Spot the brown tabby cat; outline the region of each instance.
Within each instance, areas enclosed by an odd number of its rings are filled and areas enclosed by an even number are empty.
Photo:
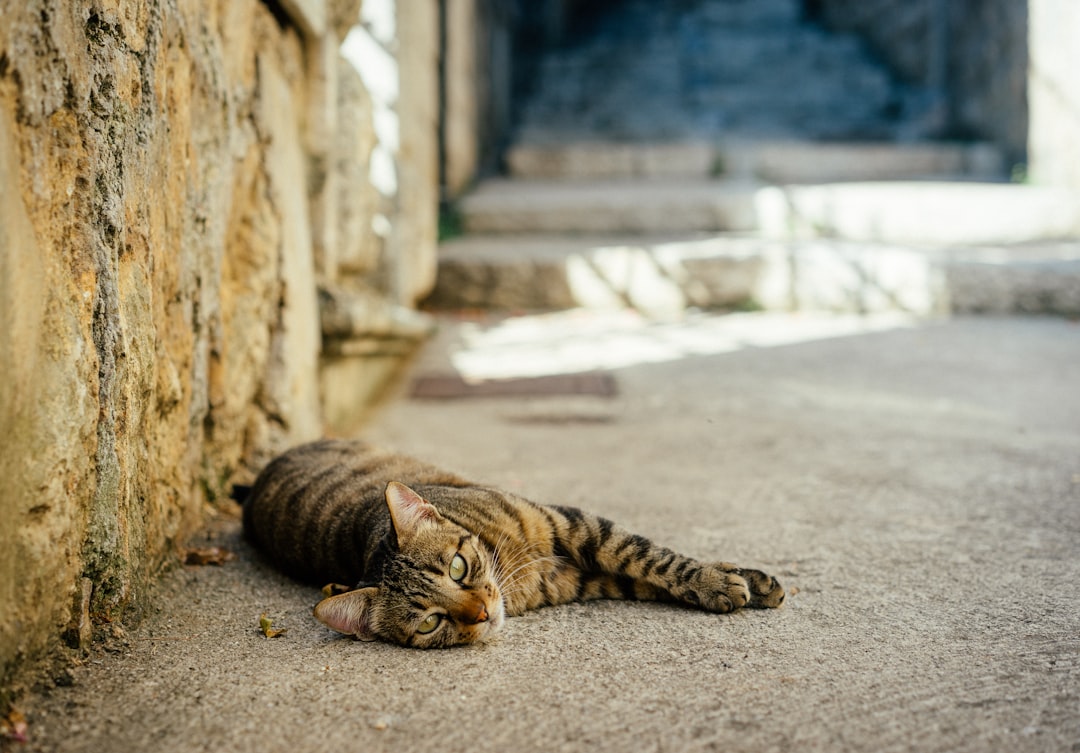
[[[611,521],[569,507],[540,505],[510,493],[479,485],[415,460],[352,441],[327,440],[296,447],[271,462],[258,477],[243,511],[247,534],[284,572],[307,581],[355,584],[355,589],[325,599],[315,607],[315,617],[332,629],[365,640],[379,639],[427,649],[481,641],[497,632],[506,618],[539,607],[600,598],[676,601],[720,614],[745,606],[764,608],[781,606],[786,592],[775,579],[757,570],[742,569],[728,563],[700,563],[617,528]]]

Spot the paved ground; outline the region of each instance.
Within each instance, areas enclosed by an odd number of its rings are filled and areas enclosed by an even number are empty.
[[[26,700],[32,751],[305,751],[309,750],[630,751],[1078,751],[1080,739],[1080,323],[1035,319],[959,319],[824,339],[734,337],[732,347],[645,348],[615,371],[619,396],[419,402],[398,397],[383,410],[366,435],[541,500],[586,506],[694,556],[729,559],[774,571],[793,592],[784,610],[717,616],[666,606],[604,602],[543,610],[509,621],[499,643],[428,653],[335,638],[308,615],[317,593],[268,571],[238,537],[236,521],[224,520],[206,536],[235,550],[240,558],[222,567],[180,568],[163,579],[157,614],[61,681],[73,683]],[[561,341],[588,352],[589,327],[571,327]],[[288,633],[268,640],[256,630],[263,611]],[[500,338],[473,325],[490,348]],[[626,346],[621,335],[594,350]],[[471,331],[450,326],[443,337]],[[791,319],[796,335],[806,319]]]

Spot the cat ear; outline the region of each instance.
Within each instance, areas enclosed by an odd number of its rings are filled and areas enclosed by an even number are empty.
[[[326,626],[338,632],[355,636],[361,640],[370,641],[377,639],[371,625],[371,602],[378,592],[378,587],[368,587],[326,598],[314,607],[314,616]]]
[[[435,507],[425,500],[417,493],[405,485],[398,482],[391,482],[387,485],[385,496],[399,544],[403,543],[413,536],[419,526],[427,521],[434,521],[442,519]]]

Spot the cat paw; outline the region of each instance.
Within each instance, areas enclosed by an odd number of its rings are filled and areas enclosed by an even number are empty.
[[[775,578],[761,571],[744,569],[739,572],[749,585],[750,595],[748,606],[754,608],[777,608],[782,606],[786,594],[785,590]]]
[[[714,567],[706,567],[700,573],[688,600],[705,610],[718,613],[727,613],[746,606],[753,596],[746,580],[738,573],[725,571]]]

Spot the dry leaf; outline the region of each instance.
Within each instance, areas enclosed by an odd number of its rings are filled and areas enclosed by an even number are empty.
[[[16,709],[12,708],[5,717],[0,718],[0,739],[9,739],[17,742],[24,743],[28,741],[28,725],[24,714]]]
[[[188,565],[199,566],[213,565],[219,566],[236,558],[235,553],[221,547],[213,546],[202,548],[189,548],[184,551],[184,564]]]
[[[260,630],[266,638],[274,638],[283,635],[287,632],[287,628],[275,629],[272,626],[272,620],[264,613],[260,616],[259,623]]]

